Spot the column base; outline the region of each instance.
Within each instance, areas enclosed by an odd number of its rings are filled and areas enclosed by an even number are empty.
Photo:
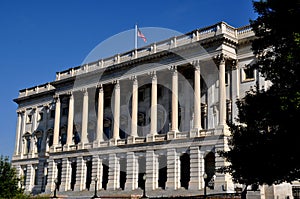
[[[127,140],[127,144],[134,144],[135,142],[135,138],[138,136],[128,136]]]
[[[155,135],[157,134],[150,134],[146,136],[146,142],[155,142]]]
[[[201,128],[196,128],[192,129],[189,133],[189,137],[192,138],[196,137],[200,137],[200,132]]]
[[[109,140],[109,146],[116,146],[117,144],[118,139],[114,138],[113,138]]]
[[[175,131],[171,131],[167,133],[167,140],[169,140],[176,139],[178,131],[179,130],[173,130]]]
[[[97,148],[101,146],[101,140],[95,140],[93,143],[93,148]]]
[[[222,135],[231,136],[231,133],[228,125],[226,124],[220,124],[214,129],[216,129],[216,133],[214,134],[218,135]]]

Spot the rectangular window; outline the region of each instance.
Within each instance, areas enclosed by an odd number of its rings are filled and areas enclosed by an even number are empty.
[[[254,79],[254,69],[252,68],[246,68],[245,70],[244,68],[245,75],[245,79]]]
[[[250,65],[246,65],[245,67],[241,69],[241,78],[242,82],[254,81],[255,79],[255,72],[254,68],[249,66]]]

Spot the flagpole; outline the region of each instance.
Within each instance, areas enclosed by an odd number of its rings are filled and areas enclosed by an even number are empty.
[[[135,24],[135,49],[137,49],[137,24]]]

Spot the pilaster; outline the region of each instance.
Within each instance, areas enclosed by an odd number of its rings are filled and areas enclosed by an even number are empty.
[[[117,154],[109,154],[109,171],[108,180],[107,189],[110,190],[115,190],[119,188],[120,186],[119,180],[120,176],[120,169],[119,158],[115,155]]]
[[[81,191],[85,189],[85,181],[86,167],[85,162],[83,158],[84,157],[77,157],[77,164],[76,177],[76,181],[74,190],[77,191]]]
[[[127,177],[125,186],[125,190],[132,191],[130,190],[134,190],[138,188],[138,171],[139,173],[138,166],[138,157],[136,156],[134,152],[127,152]]]
[[[214,188],[216,191],[223,192],[234,192],[234,185],[232,179],[232,177],[227,173],[220,173],[216,172],[216,177],[214,183]],[[228,166],[230,164],[225,159],[218,154],[218,151],[225,151],[229,150],[228,146],[227,141],[226,142],[227,137],[224,137],[222,141],[221,139],[216,146],[215,151],[215,164],[216,170],[217,170],[224,166]]]
[[[204,171],[204,161],[203,152],[200,151],[198,146],[192,146],[194,147],[190,147],[190,176],[189,189],[194,190],[199,190],[203,188],[204,188],[204,177],[203,179]]]
[[[54,191],[55,187],[55,180],[57,176],[57,169],[56,164],[54,160],[55,159],[49,159],[48,170],[48,176],[46,188],[46,192],[49,193]]]
[[[167,176],[166,189],[173,190],[175,190],[179,188],[180,186],[180,158],[177,152],[176,153],[176,149],[168,149],[167,152]]]
[[[149,191],[154,190],[158,188],[158,158],[154,151],[152,150],[150,151],[146,151],[146,184],[145,186],[147,191]]]
[[[33,187],[34,181],[33,182],[34,178],[34,169],[32,165],[30,164],[27,165],[27,169],[26,184],[25,191],[27,191],[31,192],[31,191]]]
[[[92,176],[91,187],[93,187],[94,189],[95,183],[95,179],[97,176],[97,189],[101,189],[102,185],[103,171],[102,165],[102,161],[99,156],[100,155],[94,155],[92,158]]]
[[[62,176],[60,189],[63,191],[67,191],[70,190],[71,178],[71,167],[70,160],[66,157],[62,159]]]

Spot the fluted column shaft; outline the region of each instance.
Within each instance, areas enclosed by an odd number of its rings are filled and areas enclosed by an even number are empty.
[[[99,141],[103,141],[103,127],[104,111],[104,91],[102,86],[99,90],[98,99],[98,112],[97,125],[96,140]]]
[[[194,93],[195,91],[194,98],[194,128],[197,129],[201,129],[201,94],[201,80],[200,67],[199,63],[196,63],[194,74]]]
[[[31,128],[32,126],[31,131],[32,133],[36,131],[37,117],[37,109],[36,107],[32,109],[32,124]],[[36,151],[36,143],[37,139],[35,134],[32,134],[31,138],[30,153],[33,155]]]
[[[58,144],[59,139],[60,123],[60,113],[61,105],[59,95],[56,100],[55,111],[55,118],[54,127],[53,142],[53,146],[57,146]]]
[[[138,84],[137,77],[135,77],[133,78],[132,99],[132,117],[131,132],[131,136],[136,137],[138,136],[137,131],[137,126],[138,110]]]
[[[88,92],[86,88],[83,92],[84,92],[83,98],[83,102],[82,117],[82,127],[81,142],[83,143],[87,143],[88,141],[87,135],[88,119]]]
[[[155,73],[152,75],[152,79],[151,96],[151,119],[150,130],[150,134],[153,135],[157,134],[157,77]]]
[[[172,118],[171,131],[178,131],[178,73],[176,67],[173,68],[172,81]]]
[[[219,125],[221,126],[226,124],[226,93],[225,76],[225,60],[223,57],[220,61],[219,66]]]
[[[119,129],[120,113],[120,86],[118,81],[115,85],[114,90],[114,116],[113,114],[114,118],[113,131],[113,139],[119,139]]]
[[[26,120],[26,111],[25,111],[23,112],[22,113],[22,117],[21,132],[20,143],[20,147],[21,157],[22,157],[24,153],[25,155],[24,145],[25,147],[24,139],[23,135],[25,134]]]
[[[73,94],[71,94],[69,99],[69,103],[68,118],[67,136],[67,145],[71,145],[72,143],[73,132],[73,128],[74,112],[74,99]]]
[[[21,125],[22,117],[20,112],[17,112],[17,120],[16,133],[15,148],[15,155],[18,155],[19,153],[20,146],[21,130]]]

